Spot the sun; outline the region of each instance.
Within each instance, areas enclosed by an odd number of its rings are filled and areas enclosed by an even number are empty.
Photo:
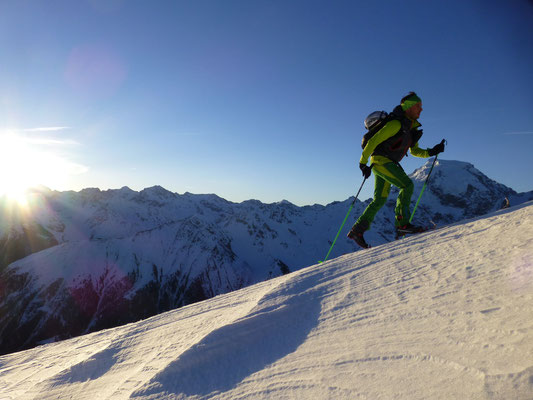
[[[14,202],[23,207],[27,207],[29,203],[28,200],[28,196],[27,194],[28,188],[23,187],[7,186],[4,189],[0,190],[1,192],[0,196],[4,196],[10,201]]]
[[[0,134],[0,196],[5,197],[16,202],[21,206],[28,206],[28,199],[27,195],[28,189],[41,185],[52,187],[56,186],[66,179],[68,172],[68,166],[62,158],[47,148],[35,143],[25,137],[10,133],[8,134]]]
[[[5,134],[0,136],[0,195],[4,196],[11,200],[14,200],[21,205],[27,205],[27,200],[25,194],[26,190],[35,183],[34,176],[31,172],[34,166],[34,157],[33,150],[26,145],[22,139],[13,134]]]

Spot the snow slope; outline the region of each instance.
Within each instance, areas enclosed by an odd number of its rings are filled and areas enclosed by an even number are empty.
[[[0,399],[290,399],[502,399],[533,400],[533,203],[529,202],[494,214],[348,255],[252,286],[135,323],[0,357]]]

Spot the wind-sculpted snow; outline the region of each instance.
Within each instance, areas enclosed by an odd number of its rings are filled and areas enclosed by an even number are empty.
[[[294,352],[303,344],[313,328],[316,328],[321,309],[321,300],[326,295],[324,288],[317,285],[320,276],[304,273],[297,277],[292,275],[290,284],[281,284],[261,299],[260,303],[244,317],[212,332],[155,376],[145,389],[138,390],[132,397],[160,396],[163,392],[167,396],[183,394],[190,396],[207,396],[212,393],[229,391],[247,377],[263,369]],[[204,380],[206,375],[212,377],[208,381]]]
[[[521,206],[340,257],[296,272],[135,323],[0,357],[0,394],[9,399],[189,399],[392,399],[498,399],[531,400],[533,391],[533,215],[533,202]]]
[[[175,194],[157,186],[138,192],[125,188],[114,190],[85,189],[79,192],[54,192],[44,189],[33,194],[30,212],[17,210],[0,200],[0,354],[6,353],[135,321],[288,273],[313,264],[324,258],[353,199],[330,204],[298,207],[286,201],[268,205],[256,200],[233,204],[215,195]],[[432,221],[444,225],[497,210],[507,196],[513,206],[533,197],[532,193],[518,194],[502,185],[492,181],[468,163],[438,160],[430,184],[417,211],[416,222],[427,226]],[[366,237],[373,246],[390,242],[394,236],[393,222],[395,197],[392,193],[386,206],[378,215]],[[331,259],[359,249],[345,236],[353,221],[369,203],[356,201],[350,218],[331,253]],[[431,165],[427,164],[412,174],[415,184],[415,196],[419,193]]]

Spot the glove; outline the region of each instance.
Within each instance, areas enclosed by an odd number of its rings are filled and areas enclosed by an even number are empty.
[[[360,163],[359,166],[365,179],[367,179],[369,178],[371,174],[372,168],[366,165],[367,164]]]
[[[431,157],[440,153],[444,151],[444,139],[442,142],[434,146],[433,148],[429,149],[428,148],[428,153],[430,157]]]

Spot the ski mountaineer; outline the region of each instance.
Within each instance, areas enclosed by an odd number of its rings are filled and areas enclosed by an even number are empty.
[[[373,170],[375,178],[375,184],[373,200],[354,224],[347,236],[363,248],[370,247],[364,239],[364,232],[368,230],[377,213],[386,202],[392,184],[400,189],[395,209],[395,225],[397,234],[417,233],[425,230],[409,223],[410,213],[410,203],[414,188],[413,183],[399,164],[409,149],[413,156],[424,158],[428,158],[444,151],[444,142],[429,149],[420,149],[418,144],[423,132],[418,121],[422,110],[422,102],[415,92],[411,92],[401,100],[401,104],[395,107],[390,120],[369,140],[364,148],[359,162],[359,166],[365,179],[369,177]],[[367,165],[370,156],[371,166]]]

